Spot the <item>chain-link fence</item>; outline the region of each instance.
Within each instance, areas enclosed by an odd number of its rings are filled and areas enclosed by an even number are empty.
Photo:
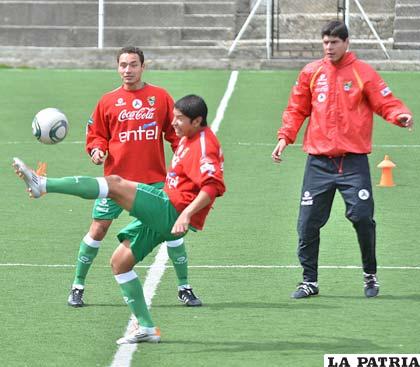
[[[320,31],[324,24],[334,19],[346,20],[349,28],[352,44],[361,47],[378,47],[377,40],[373,28],[379,37],[386,45],[392,42],[395,13],[395,0],[351,0],[347,1],[341,0],[319,0],[315,1],[299,0],[272,0],[272,44],[274,57],[289,57],[293,51],[295,56],[310,57],[321,55],[320,38]],[[349,8],[344,9],[347,3]]]

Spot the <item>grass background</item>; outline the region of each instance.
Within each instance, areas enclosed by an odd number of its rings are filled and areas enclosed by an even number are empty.
[[[287,147],[282,165],[272,164],[270,155],[276,141],[276,133],[297,71],[241,71],[218,135],[225,152],[225,176],[228,190],[223,198],[218,199],[202,233],[190,233],[186,239],[190,258],[190,281],[205,305],[197,309],[186,308],[176,301],[175,275],[171,267],[166,271],[152,304],[152,315],[162,330],[162,345],[140,345],[133,357],[132,366],[183,366],[190,363],[200,366],[290,366],[309,367],[322,366],[324,353],[419,353],[420,343],[416,327],[419,321],[419,269],[379,269],[381,292],[377,299],[364,299],[361,269],[320,268],[320,297],[297,301],[288,298],[302,275],[300,268],[239,268],[234,265],[256,265],[269,266],[298,265],[296,254],[296,222],[305,157],[299,146]],[[125,214],[113,225],[88,276],[86,295],[87,307],[77,310],[66,306],[67,294],[74,275],[74,264],[80,241],[90,225],[91,202],[63,196],[49,195],[39,200],[29,200],[10,167],[12,157],[16,155],[34,166],[37,161],[47,161],[49,176],[82,175],[101,175],[101,169],[92,165],[84,152],[83,141],[86,121],[101,95],[119,84],[118,75],[111,71],[76,71],[0,69],[0,149],[1,221],[0,240],[2,297],[0,304],[2,331],[0,335],[0,359],[3,366],[109,366],[117,349],[115,342],[124,332],[129,316],[128,308],[124,305],[108,265],[109,258],[116,245],[115,233],[131,219]],[[374,149],[370,157],[373,184],[379,183],[380,171],[376,166],[387,153],[397,165],[393,175],[397,186],[392,188],[374,187],[378,245],[378,262],[380,266],[419,267],[418,232],[420,192],[419,187],[419,131],[408,132],[375,118]],[[208,101],[211,122],[231,74],[227,71],[147,71],[144,76],[146,81],[165,87],[176,98],[191,93],[201,94]],[[330,220],[322,231],[320,265],[360,266],[360,255],[354,231],[344,216],[344,204],[337,193]],[[44,107],[58,107],[66,113],[71,123],[70,133],[63,143],[53,146],[40,145],[31,135],[31,121],[36,112]],[[395,94],[404,100],[417,117],[420,111],[417,96],[420,73],[383,72],[383,76]],[[143,281],[147,269],[140,266],[137,270]],[[26,266],[16,264],[61,265],[56,267]],[[142,265],[149,265],[154,261],[151,254]]]

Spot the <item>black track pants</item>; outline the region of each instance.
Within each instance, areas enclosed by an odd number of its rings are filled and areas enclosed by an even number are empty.
[[[329,217],[336,189],[341,193],[346,205],[346,216],[352,223],[356,231],[362,257],[363,269],[365,273],[376,273],[376,239],[375,222],[373,218],[374,205],[368,159],[366,154],[348,154],[342,157],[331,158],[324,156],[309,155],[306,164],[302,189],[300,209],[297,228],[299,237],[298,256],[303,269],[303,280],[309,282],[317,282],[318,259],[320,240],[320,230],[326,223]]]

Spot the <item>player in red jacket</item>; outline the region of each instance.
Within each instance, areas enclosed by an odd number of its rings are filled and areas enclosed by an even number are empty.
[[[165,89],[141,81],[145,65],[143,52],[135,47],[124,47],[117,54],[118,71],[122,81],[122,86],[104,95],[99,101],[87,125],[86,150],[95,165],[104,165],[104,175],[118,175],[129,180],[146,183],[161,188],[166,175],[163,139],[167,140],[175,151],[179,141],[171,124],[173,117],[173,99]],[[92,213],[92,221],[89,231],[80,243],[75,276],[68,300],[68,306],[79,307],[84,305],[83,297],[87,273],[113,220],[119,217],[123,209],[110,198],[103,198],[95,201]],[[201,306],[201,301],[194,294],[188,280],[188,263],[185,247],[182,240],[167,242],[168,254],[173,263],[178,280],[178,299],[188,306]],[[135,220],[126,231],[119,235],[119,241],[135,241],[140,223]]]
[[[138,237],[132,242],[123,241],[115,251],[111,259],[111,266],[128,307],[138,320],[139,327],[127,336],[117,340],[118,344],[160,341],[160,333],[153,323],[145,301],[141,284],[133,268],[136,263],[140,261],[162,241],[182,239],[189,229],[202,230],[207,215],[216,197],[223,195],[225,188],[223,176],[223,154],[218,140],[207,124],[207,106],[202,98],[194,95],[189,95],[176,102],[174,108],[174,118],[172,124],[177,135],[183,138],[173,158],[163,190],[153,186],[124,179],[116,174],[97,178],[80,176],[60,178],[48,178],[38,175],[17,158],[13,158],[13,166],[17,174],[25,180],[30,196],[37,198],[46,193],[59,193],[78,196],[87,199],[110,198],[139,220],[140,225],[137,229]]]
[[[364,289],[366,297],[375,297],[379,291],[379,285],[377,281],[376,244],[375,222],[373,218],[374,206],[367,154],[371,153],[372,143],[373,113],[378,114],[389,122],[401,127],[411,128],[413,123],[411,111],[393,95],[390,89],[374,69],[367,64],[357,59],[353,53],[347,52],[349,42],[347,26],[339,21],[332,21],[323,28],[321,32],[325,57],[305,66],[300,73],[296,84],[292,90],[288,105],[283,114],[283,123],[278,132],[278,143],[271,155],[275,162],[281,162],[281,155],[286,146],[293,143],[305,119],[310,118],[304,135],[303,150],[309,154],[305,170],[298,223],[299,244],[298,249],[298,256],[303,269],[303,281],[292,295],[293,298],[302,298],[318,294],[318,256],[320,240],[320,228],[325,225],[329,217],[335,191],[339,190],[346,204],[346,216],[352,223],[356,231],[362,255],[364,278]]]

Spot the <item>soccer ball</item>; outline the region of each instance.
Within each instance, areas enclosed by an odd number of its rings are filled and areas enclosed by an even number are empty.
[[[37,138],[37,140],[44,144],[55,144],[61,142],[66,136],[68,132],[69,128],[69,124],[67,118],[64,113],[59,110],[55,108],[45,108],[37,113],[34,118],[32,122],[32,131],[33,135]]]

